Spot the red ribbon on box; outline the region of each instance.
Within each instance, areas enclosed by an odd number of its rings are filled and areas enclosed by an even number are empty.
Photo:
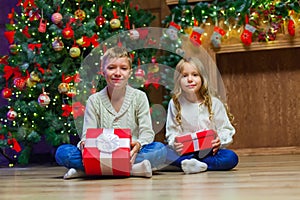
[[[85,169],[85,173],[88,175],[100,175],[123,176],[130,176],[131,167],[130,160],[130,153],[131,133],[131,129],[116,129],[91,128],[87,129],[85,145],[83,152],[83,162]]]
[[[203,131],[195,132],[193,133],[180,136],[177,136],[175,139],[176,142],[181,143],[184,145],[183,149],[181,153],[184,154],[198,151],[202,150],[211,149],[212,147],[212,141],[215,137],[215,131],[213,130],[207,130]]]

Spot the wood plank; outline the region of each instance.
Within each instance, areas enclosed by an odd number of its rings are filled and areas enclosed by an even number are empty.
[[[51,166],[34,166],[23,168],[0,168],[0,174],[1,178],[0,187],[1,200],[12,200],[10,199],[25,200],[39,199],[48,200],[63,200],[70,199],[74,200],[107,199],[111,200],[118,199],[158,199],[162,200],[177,199],[208,199],[221,200],[225,199],[238,200],[242,199],[245,200],[280,200],[284,199],[293,200],[299,199],[300,193],[300,155],[254,156],[240,156],[240,163],[234,170],[228,171],[210,171],[197,174],[185,175],[181,172],[158,172],[150,179],[134,177],[128,178],[86,178],[67,180],[62,180],[62,175],[67,170],[63,167]]]

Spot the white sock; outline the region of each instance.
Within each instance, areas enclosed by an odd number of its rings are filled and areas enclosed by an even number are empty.
[[[63,178],[65,179],[69,179],[81,177],[85,176],[85,173],[83,171],[74,169],[75,168],[70,168],[64,176]]]
[[[189,160],[187,159],[182,161],[181,163],[181,167],[185,174],[190,174],[202,172],[207,170],[207,164],[203,162],[201,162],[193,158]]]
[[[145,160],[141,162],[136,164],[133,164],[132,168],[131,173],[132,176],[147,177],[149,178],[152,177],[152,173],[151,164],[149,160]]]

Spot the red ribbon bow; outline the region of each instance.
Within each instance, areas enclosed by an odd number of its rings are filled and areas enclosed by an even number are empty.
[[[154,74],[155,73],[148,73],[147,79],[144,84],[145,88],[149,88],[147,87],[151,84],[157,89],[159,88],[160,84],[158,83],[160,79],[159,77],[155,77]]]
[[[77,73],[76,74],[72,76],[67,76],[65,79],[63,74],[62,76],[62,81],[65,83],[70,83],[72,81],[76,82],[74,83],[78,83],[82,80],[80,80],[80,75],[81,74]]]
[[[63,105],[62,106],[63,113],[62,114],[63,117],[68,117],[71,113],[72,112],[74,119],[78,119],[77,118],[84,115],[85,108],[84,104],[83,106],[80,102],[76,102],[71,105],[73,106],[65,104]]]
[[[96,47],[100,44],[99,43],[97,40],[98,38],[97,34],[94,34],[93,36],[89,38],[90,37],[84,36],[83,37],[83,42],[82,47],[88,47],[92,44],[95,48]]]
[[[38,51],[39,51],[42,45],[43,44],[39,43],[37,44],[28,44],[28,48],[33,51],[35,50],[36,47]]]
[[[13,146],[12,149],[13,149],[17,152],[20,152],[21,151],[21,147],[16,139],[12,137],[10,131],[8,134],[9,138],[10,137],[12,138],[7,139],[7,143],[8,145],[12,145]]]
[[[22,76],[21,71],[20,72],[19,67],[13,67],[6,65],[4,68],[4,74],[3,76],[6,80],[7,81],[13,74],[15,79],[16,78],[17,78]]]

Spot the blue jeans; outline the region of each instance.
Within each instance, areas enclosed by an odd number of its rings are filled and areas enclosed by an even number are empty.
[[[205,152],[207,153],[201,152],[199,152],[187,154],[179,156],[176,151],[174,151],[171,147],[167,146],[167,156],[166,163],[181,168],[181,162],[186,159],[189,159],[194,158],[198,160],[207,164],[208,165],[208,169],[207,170],[213,171],[228,170],[233,169],[238,163],[238,158],[237,154],[233,151],[228,149],[219,149],[217,153],[214,156],[211,151]]]
[[[138,154],[136,158],[135,163],[138,163],[144,160],[149,160],[152,168],[160,168],[165,163],[167,152],[165,145],[159,142],[153,142],[151,143],[143,146]],[[72,168],[79,169],[83,171],[84,171],[84,167],[82,161],[82,154],[80,150],[75,146],[70,144],[66,144],[59,146],[56,152],[55,158],[57,163],[62,166],[64,166],[67,168]]]

